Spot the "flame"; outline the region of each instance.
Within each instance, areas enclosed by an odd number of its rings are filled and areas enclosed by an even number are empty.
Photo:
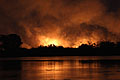
[[[96,46],[96,45],[98,42],[98,40],[96,39],[83,38],[82,38],[77,41],[76,42],[74,46],[73,47],[73,48],[77,48],[83,44],[91,45]]]
[[[59,42],[59,41],[55,39],[51,39],[47,38],[45,41],[47,46],[49,44],[53,44],[57,46],[58,46]]]
[[[44,36],[40,36],[38,37],[39,41],[39,45],[38,43],[39,47],[40,45],[45,46],[55,45],[56,46],[63,46],[64,48],[69,47],[73,48],[77,48],[83,44],[88,44],[86,45],[97,43],[97,40],[93,39],[85,38],[80,38],[77,40],[75,40],[77,41],[73,43],[73,44],[72,46],[70,42],[69,44],[69,41],[62,39],[57,36],[51,37]],[[94,44],[94,46],[95,46],[95,45]]]
[[[51,45],[52,44],[56,46],[59,46],[59,41],[57,39],[45,38],[43,43],[45,47],[46,46]]]
[[[61,41],[59,39],[55,38],[50,38],[45,36],[41,36],[40,38],[39,36],[39,41],[40,41],[39,45],[48,46],[50,45],[61,46]]]

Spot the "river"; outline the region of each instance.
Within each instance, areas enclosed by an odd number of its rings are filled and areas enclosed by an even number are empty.
[[[29,57],[11,58],[0,58],[0,80],[120,80],[120,57],[118,56],[100,56],[102,57],[95,56],[85,56],[87,57],[79,56],[58,56],[54,57]]]

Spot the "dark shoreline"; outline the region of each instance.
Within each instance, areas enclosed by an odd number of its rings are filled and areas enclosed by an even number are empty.
[[[111,48],[97,49],[92,48],[90,49],[81,49],[77,48],[79,49],[72,48],[68,48],[64,49],[66,48],[61,49],[53,48],[48,48],[44,49],[40,48],[42,49],[31,49],[33,50],[23,49],[16,50],[10,51],[12,50],[5,52],[1,53],[0,56],[1,57],[34,57],[49,56],[120,56],[120,49],[115,48]]]
[[[120,56],[120,42],[115,42],[117,43],[113,42],[105,41],[98,42],[96,45],[95,43],[93,44],[90,42],[87,43],[89,44],[83,44],[81,45],[77,48],[65,48],[62,46],[56,46],[53,44],[51,44],[47,46],[41,46],[43,45],[36,47],[38,48],[25,49],[27,48],[21,48],[22,43],[23,44],[21,39],[20,36],[19,36],[15,34],[12,34],[8,35],[0,35],[0,57],[32,57],[47,56]]]

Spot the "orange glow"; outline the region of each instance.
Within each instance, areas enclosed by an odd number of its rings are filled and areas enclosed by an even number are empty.
[[[40,80],[64,80],[71,76],[71,77],[73,76],[77,78],[80,77],[80,78],[86,75],[87,76],[88,76],[90,75],[87,75],[92,73],[88,70],[93,69],[97,70],[101,69],[98,67],[102,66],[100,64],[95,62],[91,63],[85,63],[81,62],[78,60],[74,61],[45,61],[31,62],[27,61],[29,62],[22,62],[22,71],[26,71],[21,74],[22,75],[22,79],[25,80],[30,80],[31,78],[31,76],[38,77],[35,79]],[[33,74],[30,72],[28,71],[30,70],[35,72]],[[85,71],[80,71],[83,69],[85,69]],[[93,74],[93,78],[94,76],[96,74]],[[91,77],[91,74],[90,76]],[[27,77],[24,77],[25,76]]]
[[[1,19],[0,26],[0,33],[3,34],[8,34],[13,33],[18,34],[21,38],[23,43],[25,43],[20,47],[24,48],[28,48],[29,49],[34,47],[35,48],[39,47],[40,45],[45,46],[53,45],[57,46],[70,47],[76,48],[81,45],[84,44],[95,43],[99,41],[99,42],[104,40],[105,41],[120,42],[120,35],[119,37],[120,31],[120,10],[118,9],[115,13],[113,12],[108,12],[107,6],[103,4],[103,1],[99,0],[28,0],[30,1],[24,0],[17,0],[20,1],[15,4],[17,5],[12,5],[12,2],[6,2],[10,0],[0,0],[0,7],[3,13],[3,16],[0,15],[0,21]],[[13,0],[13,4],[15,0]]]
[[[96,45],[98,41],[94,39],[90,39],[84,38],[83,39],[79,39],[75,44],[73,47],[73,48],[77,48],[83,44],[91,45],[95,46],[95,43]]]
[[[32,47],[24,43],[24,44],[21,45],[21,48],[25,48],[24,47],[28,49],[31,49]]]
[[[55,38],[51,38],[43,36],[41,37],[39,37],[39,41],[40,41],[39,45],[48,46],[50,45],[61,46],[61,44],[62,44],[60,40],[56,38],[55,40]]]
[[[56,46],[63,46],[64,48],[69,47],[73,48],[77,48],[83,44],[89,44],[87,45],[97,43],[97,40],[93,39],[85,38],[79,38],[71,45],[72,44],[68,41],[61,38],[54,36],[56,37],[48,37],[44,36],[40,36],[38,37],[39,41],[39,45],[38,43],[39,47],[40,45],[45,46],[55,45]],[[95,46],[95,45],[94,44],[94,46]]]
[[[88,40],[86,39],[81,39],[77,41],[73,47],[76,48],[77,48],[83,44],[88,44]]]
[[[44,41],[44,45],[47,46],[53,44],[57,46],[59,45],[59,41],[55,39],[46,38]]]

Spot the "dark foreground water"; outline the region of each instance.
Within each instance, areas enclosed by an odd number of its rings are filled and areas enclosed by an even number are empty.
[[[108,57],[101,56],[103,57],[95,57],[97,56],[89,57],[91,56],[85,57],[77,57],[79,56],[71,57],[66,57],[62,56],[64,57],[38,57],[18,58],[0,58],[0,80],[120,80],[120,57],[112,56],[114,57],[106,56]]]

